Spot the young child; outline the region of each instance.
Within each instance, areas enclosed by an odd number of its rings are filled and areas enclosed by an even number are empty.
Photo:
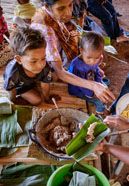
[[[101,83],[102,77],[101,73],[100,72],[99,64],[101,63],[103,58],[104,42],[102,36],[94,32],[91,31],[89,32],[84,33],[80,42],[80,55],[74,59],[71,63],[69,67],[69,72],[70,72],[84,79],[85,79],[98,82]],[[105,110],[105,106],[101,101],[96,98],[94,94],[91,90],[76,86],[69,84],[68,89],[69,93],[76,96],[86,100],[89,102],[93,103],[96,107],[96,112],[99,114],[103,114],[103,113]]]
[[[40,32],[32,29],[28,27],[25,28],[22,28],[16,29],[14,33],[11,35],[10,40],[11,46],[15,54],[15,58],[11,61],[8,64],[4,73],[4,88],[9,91],[12,102],[19,95],[24,99],[28,101],[29,103],[33,105],[37,105],[41,103],[43,95],[46,101],[49,95],[49,86],[48,82],[50,82],[49,77],[50,68],[46,62],[45,58],[46,54],[46,43],[44,38]],[[38,91],[37,84],[40,85],[40,92]]]
[[[4,35],[9,36],[9,34],[7,24],[4,18],[3,14],[3,10],[1,6],[0,7],[0,44],[1,46],[4,40],[4,36],[2,35],[6,34]]]
[[[31,23],[31,20],[34,15],[36,11],[36,7],[31,3],[30,4],[30,0],[17,0],[18,4],[15,9],[14,14],[13,23],[21,27],[23,25],[24,27],[24,23],[29,24]]]

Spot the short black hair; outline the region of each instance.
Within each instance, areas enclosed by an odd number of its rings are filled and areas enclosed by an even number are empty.
[[[57,1],[60,1],[58,0],[40,0],[43,2],[47,5],[50,6],[54,5]]]
[[[27,50],[35,49],[44,47],[44,48],[46,47],[46,43],[45,39],[39,30],[36,30],[31,28],[27,26],[28,27],[18,28],[11,34],[10,39],[10,45],[12,48],[15,54],[22,55],[20,56],[24,55]]]
[[[91,31],[87,31],[83,33],[82,36],[81,40],[80,41],[80,48],[86,49],[85,48],[86,44],[88,47],[88,48],[92,48],[94,50],[100,49],[100,47],[104,47],[104,41],[103,37],[99,34],[95,32]]]

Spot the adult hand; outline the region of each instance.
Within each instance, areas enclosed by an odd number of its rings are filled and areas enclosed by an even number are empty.
[[[95,151],[100,152],[105,152],[105,154],[108,150],[107,151],[108,144],[106,140],[103,140],[103,141],[99,143],[97,147],[96,146]]]
[[[100,83],[94,82],[93,90],[94,92],[98,99],[99,98],[102,102],[107,103],[111,103],[114,99],[115,101],[115,96],[113,94],[108,88],[108,87]]]
[[[119,130],[124,130],[129,129],[129,122],[125,119],[118,115],[115,115],[111,116],[107,116],[104,120],[104,122],[112,128],[115,128]]]

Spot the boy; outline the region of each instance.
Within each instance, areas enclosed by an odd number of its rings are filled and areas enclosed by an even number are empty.
[[[9,63],[6,68],[4,75],[4,88],[9,91],[11,99],[13,101],[15,97],[19,95],[24,99],[28,101],[29,103],[33,105],[37,105],[41,103],[42,99],[42,94],[44,97],[44,99],[47,99],[49,91],[48,76],[50,69],[50,68],[46,62],[45,57],[45,55],[46,43],[44,38],[40,32],[32,29],[28,27],[24,28],[15,29],[17,30],[11,35],[10,42],[12,48],[15,54],[15,58],[11,61]],[[38,91],[36,84],[39,83],[41,87],[41,92]]]
[[[20,27],[25,25],[26,24],[30,24],[31,22],[31,20],[34,15],[36,11],[36,7],[31,3],[30,4],[30,0],[17,0],[18,4],[15,9],[14,14],[13,23]]]
[[[101,83],[102,83],[102,77],[99,66],[103,58],[104,42],[102,36],[94,32],[87,32],[83,34],[80,44],[80,55],[74,59],[71,63],[68,71],[84,79],[95,81]],[[68,89],[70,94],[71,94],[86,100],[89,102],[93,103],[96,107],[96,113],[101,114],[105,111],[105,106],[100,100],[96,98],[94,94],[91,90],[76,86],[69,84]]]

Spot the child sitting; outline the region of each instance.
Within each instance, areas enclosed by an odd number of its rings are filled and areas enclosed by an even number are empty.
[[[50,68],[45,59],[46,53],[45,51],[46,47],[46,43],[44,38],[40,32],[27,27],[26,28],[22,28],[16,29],[14,33],[11,35],[10,42],[12,48],[15,54],[15,58],[11,61],[8,64],[4,73],[4,88],[9,91],[11,100],[14,101],[17,96],[20,95],[23,99],[27,100],[30,104],[35,105],[36,105],[40,104],[42,100],[42,95],[46,101],[49,95],[49,86],[48,82],[50,82],[49,77]],[[38,91],[37,84],[41,85],[40,86],[40,91]]]
[[[35,13],[36,9],[36,8],[31,2],[30,4],[30,0],[16,0],[18,1],[18,5],[17,5],[15,10],[14,13],[13,23],[21,27],[23,24],[23,27],[25,23],[28,24],[32,23],[31,22],[31,20]]]
[[[4,35],[9,36],[9,34],[7,24],[4,18],[3,14],[3,10],[1,6],[0,7],[0,44],[1,46],[4,40]]]
[[[74,59],[71,63],[69,67],[69,72],[70,72],[84,79],[85,79],[98,82],[101,83],[102,77],[101,73],[100,72],[99,64],[101,63],[103,58],[104,42],[102,36],[96,33],[91,31],[92,32],[86,32],[82,37],[80,44],[80,55]],[[91,90],[76,86],[69,84],[68,86],[68,90],[70,94],[74,95],[94,104],[96,107],[96,112],[102,115],[105,110],[105,106],[101,101],[96,98],[94,94]]]

